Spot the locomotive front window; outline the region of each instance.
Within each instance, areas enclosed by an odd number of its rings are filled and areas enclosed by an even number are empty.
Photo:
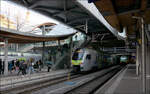
[[[89,53],[86,57],[86,59],[90,60],[91,59],[91,55]]]
[[[71,58],[74,60],[81,60],[83,57],[83,53],[76,53],[78,52],[74,53],[73,57]]]

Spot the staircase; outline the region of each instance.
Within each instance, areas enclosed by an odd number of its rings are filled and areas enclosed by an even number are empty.
[[[65,62],[61,62],[63,61],[64,61],[65,58],[69,57],[69,53],[68,52],[64,52],[66,53],[62,56],[60,56],[60,55],[56,57],[57,59],[57,60],[53,66],[52,65],[52,70],[60,69],[58,68],[61,67],[62,68],[64,64],[67,64],[67,61]],[[62,63],[60,67],[60,62]]]
[[[70,52],[69,51],[71,50],[69,50],[67,51],[62,55],[62,56],[58,54],[56,56],[56,60],[57,60],[53,66],[52,65],[52,70],[61,69],[59,68],[64,68],[64,64],[68,65],[66,64],[70,63],[70,58],[67,58],[72,56],[70,56]],[[87,40],[79,41],[78,44],[77,44],[73,47],[72,51],[73,52],[78,49],[86,46],[91,40],[89,37]],[[74,53],[72,53],[72,54],[73,54]]]
[[[89,44],[89,43],[91,40],[91,38],[87,38],[87,40],[83,40],[78,42],[78,44],[74,46],[72,52],[75,52],[77,49],[82,48]]]
[[[34,45],[32,44],[28,44],[30,45],[26,45],[19,50],[21,52],[26,52],[34,48]]]

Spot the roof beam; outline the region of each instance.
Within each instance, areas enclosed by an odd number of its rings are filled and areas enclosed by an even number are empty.
[[[3,36],[1,37],[9,38],[9,42],[15,42],[15,41],[19,43],[20,42],[26,41],[31,42],[38,42],[47,41],[56,40],[68,38],[70,36],[74,35],[75,33],[63,35],[49,35],[45,36],[39,35],[34,34],[25,32],[19,32],[16,30],[6,28],[0,27],[0,37]]]
[[[135,9],[137,10],[132,10],[125,12],[118,13],[117,15],[122,15],[134,13],[137,13],[141,11],[141,9]],[[146,8],[146,10],[150,10],[150,8]]]
[[[64,14],[70,12],[75,9],[77,9],[77,7],[73,7],[73,8],[68,9],[54,13],[53,17],[54,16],[56,16],[60,14]]]
[[[39,8],[38,11],[40,13],[44,14],[53,18],[54,19],[56,19],[61,22],[64,22],[64,19],[59,17],[52,17],[53,14],[47,9],[48,10]]]
[[[36,7],[40,4],[40,2],[44,0],[34,0],[33,4],[28,7],[32,9]]]
[[[142,17],[144,17],[145,13],[146,13],[147,5],[148,0],[141,0],[141,4],[140,11]],[[143,20],[146,21],[147,17],[146,19]]]
[[[138,9],[134,10],[132,10],[124,12],[119,13],[116,15],[122,15],[134,13],[140,12],[140,10]]]
[[[64,10],[56,7],[51,7],[47,6],[49,7],[43,6],[38,6],[33,9],[47,10],[48,12],[48,10],[59,11],[59,12]]]
[[[38,6],[33,9],[45,10],[50,11],[50,10],[54,11],[58,11],[56,13],[52,14],[52,16],[56,16],[60,14],[65,14],[70,13],[68,12],[75,13],[82,14],[87,16],[89,14],[82,12],[74,11],[74,9],[78,9],[78,7],[74,7],[67,10],[59,9],[61,8],[51,7],[47,7],[43,6],[45,7],[41,6]]]
[[[119,30],[120,30],[120,23],[117,15],[114,7],[116,6],[113,6],[112,1],[108,0],[97,0],[99,1],[95,1],[95,4],[99,10],[99,11],[103,13],[103,12],[107,12],[112,15],[109,15],[105,16],[105,19],[115,28]]]
[[[68,24],[72,24],[77,22],[81,22],[84,21],[85,22],[87,20],[91,20],[95,18],[87,17],[79,17],[81,18],[77,18],[72,20],[66,23]]]
[[[67,11],[67,0],[64,0],[64,11],[66,11]],[[64,21],[66,23],[68,19],[67,18],[67,13],[65,12],[65,16]]]
[[[89,33],[97,33],[97,34],[100,33],[105,32],[107,30],[103,28],[99,29],[94,29],[96,30],[91,29],[93,30],[89,29]],[[90,32],[90,31],[91,31],[92,32]]]
[[[148,0],[141,0],[141,11],[145,11],[146,9]]]
[[[22,0],[25,5],[28,6],[29,6],[29,2],[26,0]]]
[[[89,16],[86,12],[82,12],[76,11],[69,11],[72,13],[81,14],[82,15]]]

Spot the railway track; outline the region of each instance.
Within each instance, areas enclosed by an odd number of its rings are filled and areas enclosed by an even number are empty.
[[[51,85],[58,84],[59,83],[67,80],[67,76],[62,76],[64,77],[59,77],[47,80],[40,81],[38,82],[25,85],[20,86],[18,87],[10,88],[6,90],[2,90],[1,89],[0,94],[30,94],[30,92],[38,90],[46,87]],[[71,75],[71,79],[73,79],[81,76],[81,74],[76,74],[78,75]]]
[[[83,80],[85,76],[86,79],[89,75],[90,78],[93,74],[95,75],[94,79],[91,80],[75,88],[73,88],[70,90],[66,92],[62,92],[61,94],[88,94],[94,92],[96,89],[97,88],[104,84],[105,82],[106,81],[113,76],[117,72],[121,69],[121,67],[118,67],[114,68],[106,69],[106,71],[104,70],[102,70],[98,72],[94,73],[92,72],[84,75],[82,74],[71,75],[71,77],[70,77],[72,80],[81,79]],[[63,83],[67,81],[67,76],[62,76],[64,77],[59,77],[47,80],[41,81],[38,82],[25,85],[23,85],[19,87],[8,89],[9,90],[0,91],[0,94],[33,94],[31,93],[35,94],[37,93],[32,93],[49,87],[56,85],[57,86],[61,83]],[[49,89],[47,90],[51,90],[53,89]],[[55,93],[54,93],[52,94],[57,94]],[[98,74],[101,73],[103,74]],[[39,94],[41,94],[40,92]],[[99,76],[96,76],[97,75]],[[98,82],[100,83],[97,83]]]
[[[67,79],[69,79],[67,77],[69,76],[64,76],[66,77],[63,77],[49,81],[49,83],[47,80],[47,83],[45,82],[42,83],[44,84],[40,83],[39,83],[38,87],[37,85],[33,86],[35,85],[28,87],[30,88],[26,88],[23,90],[16,91],[13,93],[10,94],[31,94],[36,91],[44,88],[49,87],[53,85],[54,85],[68,81]],[[93,73],[97,71],[90,71],[92,72],[81,74],[72,74],[70,78],[72,80],[76,78],[78,78],[82,77],[86,75],[92,74]],[[6,94],[8,94],[7,92]]]
[[[81,85],[66,92],[64,93],[67,94],[92,94],[99,88],[104,84],[112,77],[119,71],[123,68],[120,67],[119,68],[111,70],[105,74],[99,76],[91,80],[86,83]]]
[[[93,92],[102,85],[114,75],[120,70],[123,68],[119,66],[112,66],[114,67],[110,67],[110,68],[99,71],[86,75],[70,80],[72,81],[69,81],[75,84],[65,84],[66,82],[61,83],[51,86],[48,87],[40,90],[38,90],[34,92],[33,92],[29,94],[43,94],[41,93],[46,94],[89,94]]]

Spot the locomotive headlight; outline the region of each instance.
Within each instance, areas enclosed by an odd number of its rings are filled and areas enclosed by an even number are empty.
[[[80,67],[83,67],[83,62],[80,62]]]
[[[72,61],[71,65],[75,64],[73,63]]]

